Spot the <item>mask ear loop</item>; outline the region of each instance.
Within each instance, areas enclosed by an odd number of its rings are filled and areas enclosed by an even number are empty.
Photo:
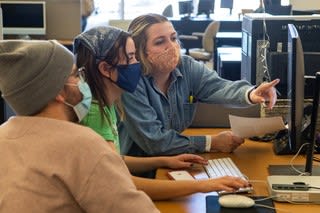
[[[85,82],[86,81],[86,77],[85,73],[86,69],[85,66],[80,66],[82,67],[78,68],[77,72],[78,76],[82,82]]]

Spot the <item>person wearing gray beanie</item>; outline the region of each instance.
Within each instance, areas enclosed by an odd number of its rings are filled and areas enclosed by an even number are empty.
[[[74,123],[80,120],[79,115],[84,116],[87,109],[82,107],[82,103],[91,99],[85,77],[83,73],[83,68],[77,70],[73,63],[73,54],[67,49],[55,41],[43,41],[5,40],[0,42],[0,89],[3,97],[18,115],[9,118],[5,123],[0,126],[0,168],[2,172],[0,176],[0,212],[38,212],[57,213],[108,212],[112,213],[125,212],[155,213],[159,212],[146,194],[137,190],[130,177],[130,173],[120,157],[105,142],[103,138],[90,129]]]
[[[37,41],[5,40],[0,43],[0,89],[3,97],[6,101],[18,115],[32,115],[38,112],[44,107],[59,93],[70,74],[73,64],[73,55],[62,46],[55,41]]]

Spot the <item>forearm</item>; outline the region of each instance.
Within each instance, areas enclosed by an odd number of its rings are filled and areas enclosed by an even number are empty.
[[[124,160],[131,173],[140,173],[153,170],[162,167],[166,167],[167,165],[166,157],[136,157],[126,156],[125,155]]]
[[[159,180],[149,179],[132,176],[133,181],[135,184],[138,190],[142,190],[143,191],[153,200],[165,200],[188,195],[198,192],[202,192],[201,183],[201,181],[181,181],[163,180]]]

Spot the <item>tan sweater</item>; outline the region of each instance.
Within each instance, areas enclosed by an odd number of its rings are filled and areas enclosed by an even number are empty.
[[[0,213],[13,213],[19,212],[28,213],[50,213],[54,212],[65,213],[92,212],[96,213],[103,212],[131,212],[148,213],[159,212],[147,195],[142,192],[138,191],[131,180],[129,172],[119,155],[110,149],[101,137],[88,128],[69,122],[37,117],[14,117],[0,127]]]

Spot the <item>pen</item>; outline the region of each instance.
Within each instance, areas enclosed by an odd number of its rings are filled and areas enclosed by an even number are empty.
[[[192,92],[190,92],[189,97],[189,102],[190,104],[194,102],[194,95],[193,97]]]
[[[190,104],[193,103],[193,96],[191,94],[189,97],[189,102]]]

